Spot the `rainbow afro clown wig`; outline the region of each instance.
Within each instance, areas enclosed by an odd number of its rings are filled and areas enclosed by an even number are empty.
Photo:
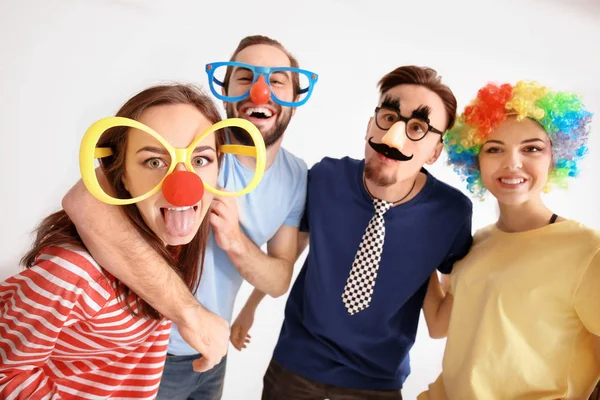
[[[530,118],[538,122],[546,131],[552,143],[553,167],[544,191],[548,192],[554,185],[566,189],[568,179],[577,176],[579,172],[579,162],[587,153],[587,142],[592,114],[586,110],[579,96],[569,93],[552,91],[536,82],[520,81],[514,86],[507,84],[497,85],[491,83],[480,89],[476,97],[458,118],[453,128],[446,133],[444,141],[449,163],[462,178],[467,181],[467,188],[476,197],[482,199],[486,191],[482,184],[478,164],[478,156],[486,137],[508,117],[515,117],[519,120]]]

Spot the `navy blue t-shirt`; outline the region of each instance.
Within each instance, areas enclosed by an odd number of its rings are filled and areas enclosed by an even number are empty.
[[[309,170],[307,203],[301,230],[310,232],[310,244],[308,256],[293,286],[286,305],[284,322],[273,358],[285,368],[309,379],[340,387],[375,390],[400,389],[410,372],[409,351],[414,344],[420,314],[430,275],[437,269],[444,273],[450,273],[454,262],[465,256],[472,243],[471,228],[472,202],[458,190],[436,179],[424,169],[427,179],[425,186],[413,199],[390,209],[385,215],[386,238],[370,306],[355,315],[349,315],[342,300],[342,295],[357,250],[363,234],[374,213],[373,202],[363,184],[364,161],[346,157],[342,159],[325,158]]]

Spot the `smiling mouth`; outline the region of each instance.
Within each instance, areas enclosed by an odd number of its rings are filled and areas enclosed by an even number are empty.
[[[240,112],[244,115],[253,119],[263,120],[267,120],[274,116],[275,113],[270,109],[266,107],[249,107]]]
[[[520,178],[498,178],[498,181],[503,184],[507,186],[518,186],[526,182],[527,180],[528,179]]]

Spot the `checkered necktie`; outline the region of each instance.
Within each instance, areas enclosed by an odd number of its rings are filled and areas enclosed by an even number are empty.
[[[378,199],[374,199],[375,214],[370,221],[363,236],[354,260],[342,297],[344,303],[350,316],[368,307],[372,296],[384,242],[385,238],[385,230],[384,215],[393,204]]]

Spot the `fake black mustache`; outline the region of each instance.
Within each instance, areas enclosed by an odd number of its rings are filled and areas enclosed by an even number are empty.
[[[372,138],[369,138],[368,141],[369,145],[377,152],[389,158],[399,161],[407,161],[411,160],[414,156],[405,156],[402,152],[395,148],[390,147],[383,143],[376,143],[372,142]]]

